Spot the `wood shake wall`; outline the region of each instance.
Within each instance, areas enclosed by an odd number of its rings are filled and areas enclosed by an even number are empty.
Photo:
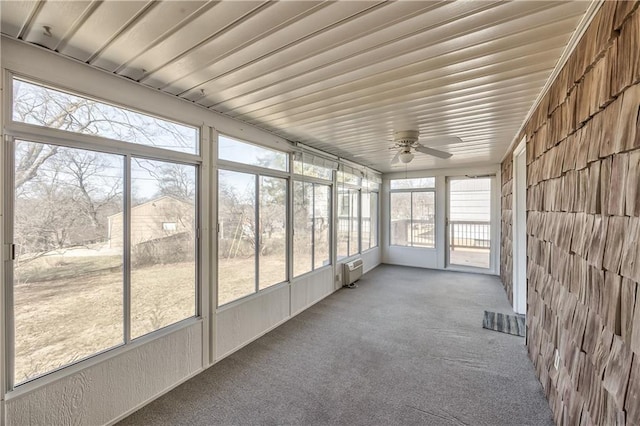
[[[513,307],[513,278],[512,274],[513,270],[513,255],[512,244],[513,240],[512,227],[512,214],[513,172],[513,155],[512,151],[501,166],[502,185],[501,192],[501,248],[500,253],[501,259],[500,276],[509,301]]]
[[[640,204],[640,29],[640,12],[637,1],[604,3],[566,64],[519,137],[527,139],[527,303],[528,351],[558,424],[579,425],[640,425]],[[502,279],[511,300],[512,291],[511,272],[512,155],[502,164]],[[558,368],[554,366],[556,349],[559,355]]]

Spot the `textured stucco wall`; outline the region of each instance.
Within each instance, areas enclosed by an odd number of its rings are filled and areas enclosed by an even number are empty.
[[[41,425],[45,426],[73,424],[84,425],[100,425],[109,423],[138,408],[145,403],[197,373],[202,369],[202,321],[198,322],[109,359],[20,396],[12,398],[6,402],[6,422],[7,426]]]

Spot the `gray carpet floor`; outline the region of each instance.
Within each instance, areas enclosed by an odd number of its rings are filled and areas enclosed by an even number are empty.
[[[481,328],[484,310],[512,313],[499,279],[492,276],[428,270],[398,266],[382,265],[360,279],[357,289],[342,289],[122,421],[120,425],[408,425],[553,425],[552,415],[526,354],[523,338]]]

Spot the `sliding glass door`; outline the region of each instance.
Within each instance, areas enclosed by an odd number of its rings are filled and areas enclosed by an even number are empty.
[[[495,177],[461,178],[448,178],[447,193],[448,202],[447,221],[447,250],[448,266],[453,267],[477,268],[482,269],[491,269],[492,236],[491,219],[492,182]]]

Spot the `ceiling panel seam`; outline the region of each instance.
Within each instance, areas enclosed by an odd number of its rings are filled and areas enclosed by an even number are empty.
[[[407,82],[414,80],[421,82],[428,73],[434,72],[434,68],[438,68],[434,62],[439,62],[446,58],[453,56],[446,66],[458,66],[462,63],[468,63],[477,58],[481,58],[495,54],[506,52],[497,46],[491,50],[478,53],[472,56],[462,56],[467,60],[461,62],[454,59],[462,51],[458,51],[424,59],[424,60],[395,69],[383,72],[367,77],[362,78],[352,83],[347,83],[327,89],[321,92],[316,92],[299,97],[295,101],[302,104],[309,109],[314,103],[325,102],[327,97],[334,96],[350,96],[369,91],[378,91],[384,86],[392,86],[397,85],[399,80]],[[537,47],[539,43],[552,43],[565,39],[566,33],[562,33],[549,39],[539,40],[533,43],[528,43],[527,48]],[[276,112],[286,112],[291,111],[291,106],[285,102],[264,108],[262,110],[269,109]],[[513,51],[516,56],[524,56],[521,43],[516,43],[515,48],[506,51]],[[471,49],[479,48],[479,44],[471,47]],[[212,106],[199,102],[206,107]],[[521,42],[527,44],[524,37]],[[416,73],[423,68],[426,68],[418,74]],[[314,102],[314,98],[321,99]]]
[[[320,54],[330,51],[336,48],[343,48],[344,44],[362,38],[382,29],[390,27],[404,21],[409,18],[412,18],[443,5],[443,2],[437,3],[434,2],[426,7],[414,12],[399,16],[394,19],[387,19],[384,25],[380,25],[373,27],[367,27],[363,32],[356,34],[350,36],[332,44],[323,44],[319,50],[305,50],[303,56],[292,59],[285,58],[267,71],[261,66],[260,73],[261,75],[277,73],[291,65],[296,64],[304,60],[315,57]],[[340,21],[335,25],[343,25],[348,22],[364,17],[373,12],[379,11],[382,8],[376,6],[354,15],[346,19]],[[197,89],[204,85],[205,89],[214,82],[221,84],[220,80],[224,80],[228,73],[225,73],[197,86],[189,90]],[[237,87],[249,82],[255,81],[255,75],[249,75],[243,79],[245,80],[237,81],[232,86]],[[260,59],[264,60],[272,60],[279,55],[275,54]],[[393,3],[385,2],[384,4],[390,6],[395,6],[401,4],[397,2]],[[234,70],[233,76],[237,76],[241,68]],[[306,38],[305,41],[311,41],[318,38]],[[299,48],[304,43],[299,43],[294,46]],[[252,61],[250,65],[257,65],[257,62]],[[247,66],[241,69],[246,70]]]
[[[95,11],[97,7],[101,4],[102,0],[92,0],[82,13],[74,22],[53,48],[54,51],[58,51],[62,48],[67,44],[69,39],[74,35],[91,14]]]
[[[431,96],[442,93],[452,94],[460,90],[476,91],[481,90],[488,85],[499,86],[507,86],[510,81],[518,79],[525,79],[530,75],[545,74],[546,77],[553,67],[548,63],[542,63],[533,67],[519,68],[511,70],[502,74],[503,78],[499,81],[486,81],[490,76],[486,75],[477,77],[472,79],[459,80],[455,80],[444,87],[440,86],[427,88],[419,91],[412,94],[415,99],[407,99],[403,96],[403,104],[406,105],[418,102],[424,104],[423,100],[425,96]],[[363,109],[369,112],[374,111],[378,108],[383,108],[389,105],[391,99],[385,99],[375,102],[370,102],[364,106],[362,105],[358,108],[342,109],[338,111],[334,108],[323,108],[329,112],[329,116],[339,116],[345,119],[353,114],[362,113]],[[304,123],[318,119],[321,116],[327,116],[327,114],[320,114],[317,110],[314,114],[306,114],[311,116],[302,120],[298,120],[299,123]],[[251,120],[251,115],[243,115],[227,114],[234,117],[245,117]],[[268,120],[254,120],[256,121],[268,123]],[[287,118],[293,120],[293,115]]]
[[[376,50],[384,47],[388,47],[393,44],[402,41],[408,41],[407,39],[427,33],[432,30],[444,26],[441,21],[431,26],[422,28],[399,37],[394,38],[358,51],[350,55],[329,61],[310,69],[305,70],[281,80],[266,85],[258,89],[252,90],[240,96],[246,96],[276,86],[283,83],[291,84],[291,80],[300,77],[322,70],[336,64],[340,64],[368,53],[372,53]],[[465,17],[473,16],[473,14],[485,11],[487,8],[496,6],[499,3],[491,3],[477,9],[473,9],[462,15],[456,17],[456,19],[445,19],[444,23],[449,22],[457,21]],[[403,52],[393,51],[394,56],[385,58],[386,61],[395,60],[399,56],[426,49],[423,45],[418,47],[412,47],[408,48]],[[223,101],[226,103],[239,97],[240,95],[232,98],[228,98]],[[221,102],[208,106],[215,107]],[[377,57],[375,61],[379,62],[381,58]],[[343,72],[337,75],[343,75],[347,72]],[[442,42],[443,38],[437,41]],[[355,69],[359,69],[360,65]]]
[[[362,50],[351,56],[328,62],[294,76],[290,76],[286,79],[249,92],[249,93],[238,97],[224,100],[225,106],[239,98],[246,97],[262,92],[267,92],[258,102],[253,98],[248,99],[243,105],[225,109],[224,112],[231,112],[241,108],[245,105],[251,105],[254,109],[256,103],[266,103],[276,94],[281,92],[277,88],[278,84],[287,84],[287,92],[291,97],[295,91],[309,91],[313,93],[326,90],[325,86],[333,80],[348,79],[344,84],[349,84],[363,77],[349,80],[351,74],[361,72],[365,68],[370,75],[372,69],[381,67],[383,63],[388,63],[391,70],[397,69],[400,58],[415,55],[419,51],[426,51],[434,45],[435,41],[427,46],[415,42],[418,47],[408,47],[404,50],[392,50],[390,55],[381,60],[379,55],[373,56],[369,59],[369,63],[356,62],[345,70],[334,72],[329,78],[325,75],[319,75],[312,82],[298,83],[292,91],[291,87],[295,84],[293,80],[303,78],[309,78],[310,74],[319,74],[318,71],[326,69],[334,65],[340,64],[344,67],[346,62],[353,62],[366,53],[370,53],[382,47],[390,47],[389,42],[381,43],[370,49]],[[514,20],[505,18],[471,29],[464,29],[437,40],[438,46],[458,40],[459,42],[472,32],[476,38],[479,33],[490,29],[487,41],[503,38],[523,31],[518,23],[519,19]],[[496,34],[495,25],[509,24],[513,30],[505,34]],[[540,11],[536,9],[539,13],[544,13],[550,16],[552,21],[556,20],[556,14],[552,14],[548,9]],[[465,19],[461,18],[456,21],[459,25]],[[321,88],[314,88],[320,83],[325,85]],[[270,89],[274,95],[268,95]],[[209,106],[217,107],[219,103]],[[424,31],[419,34],[429,33]]]
[[[264,115],[258,113],[264,109],[252,111],[251,115],[254,119],[265,118],[273,121],[275,115],[290,117],[294,114],[306,113],[310,114],[327,107],[328,103],[333,109],[349,102],[359,101],[384,97],[391,100],[390,95],[399,96],[401,92],[414,93],[418,90],[426,90],[434,86],[439,87],[441,82],[451,78],[451,74],[446,72],[447,67],[430,70],[420,74],[408,81],[400,79],[394,82],[385,83],[375,86],[375,90],[371,89],[351,90],[344,90],[344,94],[338,98],[327,96],[323,101],[309,102],[297,102],[304,97],[288,101],[292,103],[303,103],[303,107],[282,109],[276,113],[265,111]],[[491,73],[491,69],[498,67],[506,67],[510,64],[517,64],[521,62],[529,62],[537,56],[545,57],[559,49],[550,49],[545,52],[532,54],[526,57],[520,56],[502,61],[497,61],[481,66],[471,64],[467,65],[467,69],[458,71],[455,75],[458,80],[464,80],[466,74],[477,73],[483,70],[487,73]],[[430,74],[435,74],[432,78],[428,78]],[[412,83],[413,79],[418,82]]]
[[[305,16],[318,8],[327,7],[328,3],[322,3],[312,8],[310,8],[299,14],[285,21],[254,37],[216,57],[208,60],[207,65],[230,55],[235,52],[239,51],[259,38],[272,33],[286,26],[292,22],[300,18],[300,16]],[[233,28],[236,28],[252,16],[257,16],[258,12],[263,10],[276,4],[275,2],[268,2],[255,9],[229,25],[222,31],[217,32],[215,38],[229,31]],[[187,55],[195,51],[195,49],[190,49],[188,53],[186,52],[173,59],[168,63],[145,76],[141,81],[146,81],[161,69],[182,59]],[[192,70],[183,74],[164,84],[160,89],[164,90],[175,82],[184,78],[196,72],[198,70]],[[197,50],[205,44],[200,43],[196,47]]]
[[[389,4],[387,1],[376,4],[364,10],[335,22],[320,29],[295,40],[294,40],[287,44],[268,52],[261,56],[251,60],[239,66],[212,77],[178,94],[180,96],[210,82],[228,75],[254,64],[264,59],[282,52],[289,48],[293,47],[320,34],[327,32],[336,27],[373,11]]]
[[[30,13],[27,17],[20,30],[17,36],[18,39],[23,39],[24,37],[30,29],[38,14],[42,8],[45,2],[37,1],[34,5]]]
[[[134,15],[110,37],[101,46],[86,59],[86,63],[93,65],[94,61],[119,37],[126,31],[134,26],[135,23],[139,21],[155,7],[159,3],[153,0],[150,0],[147,4]]]
[[[150,49],[156,46],[174,34],[180,29],[186,26],[193,21],[193,18],[211,9],[220,3],[212,2],[207,2],[201,7],[193,12],[176,24],[162,34],[136,54],[120,64],[113,72],[119,74],[124,69],[133,61]],[[147,70],[143,70],[143,74],[147,72]]]

